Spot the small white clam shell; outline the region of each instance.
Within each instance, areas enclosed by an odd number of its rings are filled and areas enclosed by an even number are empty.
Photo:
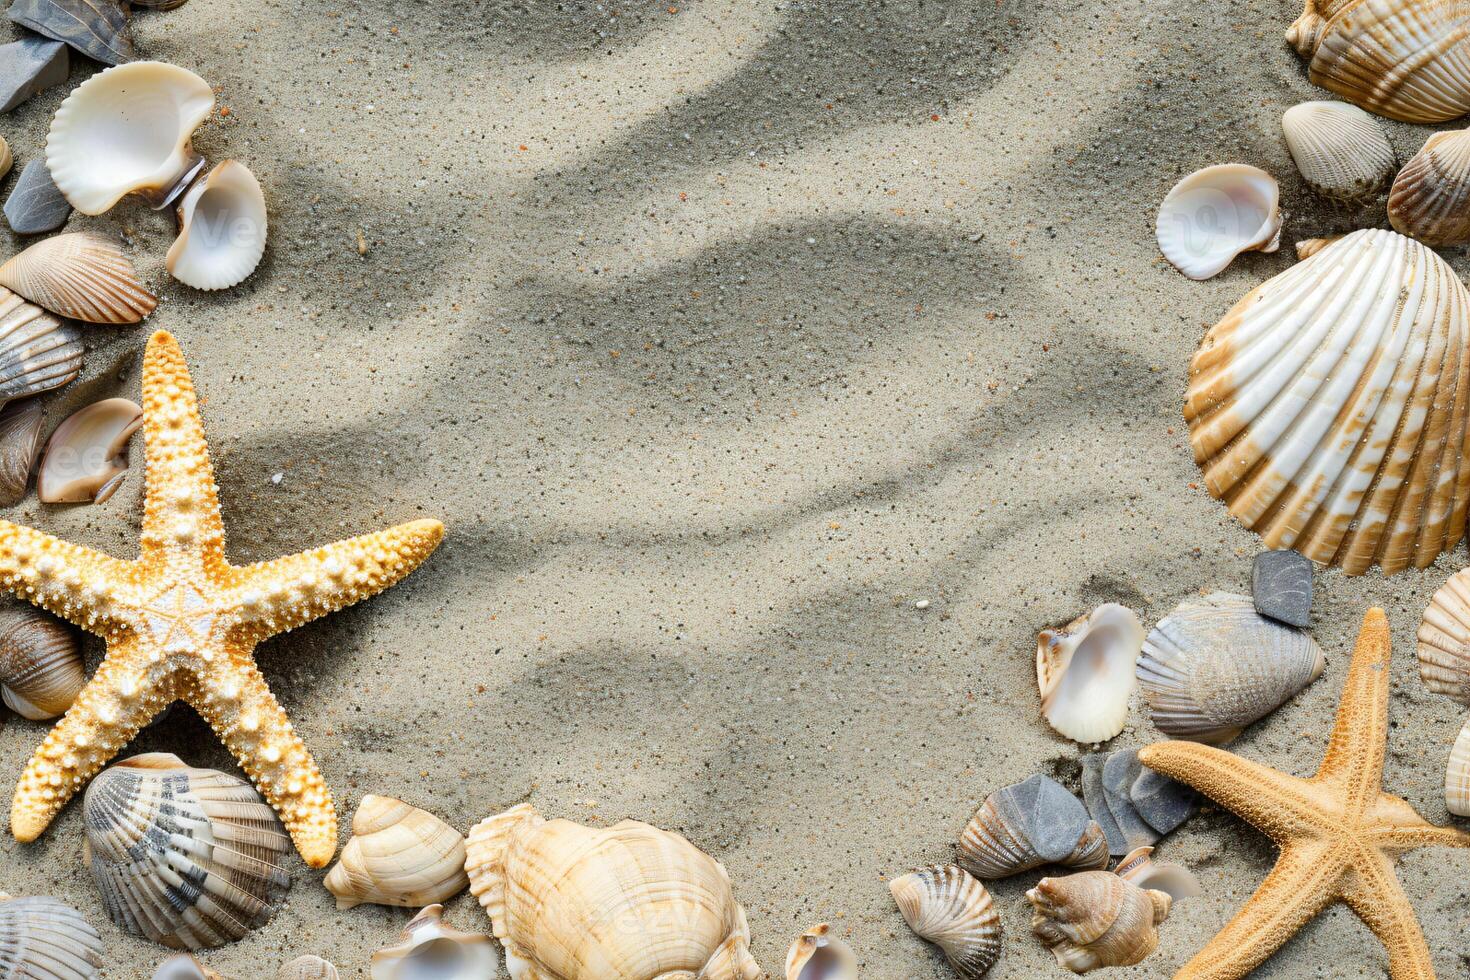
[[[457,930],[442,921],[442,906],[435,904],[422,909],[403,931],[403,943],[374,952],[371,958],[370,980],[483,980],[494,976],[498,969],[498,958],[489,936]],[[511,971],[513,979],[516,972],[512,967]]]
[[[1417,654],[1422,681],[1434,692],[1450,696],[1462,704],[1470,705],[1470,568],[1453,575],[1435,594],[1426,608],[1418,632]]]
[[[1145,634],[1136,615],[1124,606],[1109,603],[1059,630],[1044,630],[1038,637],[1036,665],[1043,717],[1058,733],[1081,743],[1105,742],[1120,733],[1126,723],[1129,699],[1135,687],[1134,669],[1142,648]]]
[[[906,923],[916,935],[939,946],[958,976],[966,980],[977,980],[988,971],[1000,955],[1002,931],[1001,923],[990,894],[979,881],[957,866],[937,865],[897,878],[890,882],[890,891]]]
[[[1157,216],[1156,233],[1161,252],[1180,272],[1195,280],[1209,279],[1226,268],[1235,257],[1245,251],[1274,252],[1279,246],[1281,220],[1278,183],[1266,171],[1244,164],[1222,164],[1198,170],[1179,181],[1163,200]]]
[[[1309,186],[1319,195],[1346,202],[1369,202],[1386,188],[1393,179],[1396,168],[1396,156],[1381,123],[1360,108],[1343,102],[1329,101],[1310,101],[1294,106],[1283,115],[1282,126],[1288,147],[1299,170]]]
[[[116,245],[106,239],[92,233],[65,233],[37,242],[0,266],[0,284],[53,313],[87,322],[115,324],[139,322],[156,308],[158,299],[141,284],[131,263]]]
[[[338,864],[326,875],[324,886],[336,897],[339,910],[366,903],[416,908],[445,901],[470,885],[465,872],[465,838],[437,816],[390,797],[368,795],[362,799],[352,821],[353,836],[344,848]]]
[[[856,980],[858,973],[857,959],[850,947],[832,933],[830,924],[823,923],[808,930],[798,937],[789,949],[786,961],[786,980]]]
[[[37,480],[38,498],[45,503],[104,503],[121,483],[127,472],[126,445],[132,434],[142,425],[142,409],[128,399],[114,398],[95,403],[82,409],[65,420],[53,433],[44,451]]]
[[[267,238],[267,216],[265,198],[259,183],[248,167],[228,159],[213,169],[206,178],[195,184],[184,197],[179,208],[181,233],[167,253],[166,268],[175,279],[202,290],[217,290],[237,285],[253,272],[263,255]]]

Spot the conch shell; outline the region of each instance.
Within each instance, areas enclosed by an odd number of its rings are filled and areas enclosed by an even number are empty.
[[[1061,966],[1077,974],[1101,967],[1135,965],[1151,954],[1158,945],[1157,925],[1167,917],[1172,901],[1168,894],[1155,890],[1146,890],[1111,871],[1091,871],[1060,878],[1045,878],[1025,895],[1034,907],[1032,930],[1051,949]]]
[[[114,243],[93,233],[65,233],[37,242],[0,265],[0,284],[51,312],[70,318],[94,323],[119,324],[139,322],[156,308],[158,299],[141,284],[131,263]]]
[[[1279,248],[1281,221],[1278,184],[1270,174],[1251,165],[1225,164],[1204,168],[1183,178],[1168,193],[1158,211],[1156,233],[1160,251],[1170,263],[1191,279],[1207,280],[1225,269],[1236,256],[1246,251],[1274,252]]]
[[[1356,106],[1337,101],[1310,101],[1294,106],[1283,115],[1282,127],[1291,155],[1307,184],[1319,195],[1348,203],[1367,203],[1375,199],[1392,182],[1397,165],[1395,154],[1381,123]]]
[[[339,910],[365,903],[418,908],[448,900],[470,884],[465,873],[465,839],[454,828],[432,814],[390,797],[368,795],[363,798],[352,821],[353,836],[344,848],[339,862],[326,876],[324,886],[336,897]]]
[[[1109,858],[1107,843],[1100,826],[1089,818],[1086,808],[1076,797],[1055,781],[1039,773],[1022,782],[991,793],[965,828],[958,846],[960,866],[975,876],[986,879],[1003,878],[1048,864],[1087,869],[1106,867]]]
[[[87,680],[76,634],[65,623],[28,604],[6,604],[0,607],[0,695],[6,706],[29,720],[43,720],[58,717],[70,707]]]
[[[951,865],[937,865],[897,878],[890,882],[890,891],[905,921],[916,935],[939,946],[957,975],[964,980],[979,980],[995,962],[1001,951],[1001,922],[990,895],[981,883],[959,867]]]
[[[1127,721],[1128,703],[1135,685],[1134,669],[1143,645],[1144,632],[1136,615],[1124,606],[1109,603],[1059,630],[1044,630],[1038,637],[1036,666],[1043,718],[1059,733],[1080,743],[1105,742],[1120,733]]]
[[[435,904],[422,909],[403,931],[403,943],[373,953],[370,971],[371,980],[487,980],[498,972],[497,956],[490,938],[484,934],[462,932],[442,922],[442,906]],[[518,980],[512,967],[512,980]]]
[[[1396,230],[1431,246],[1459,245],[1470,241],[1470,129],[1437,133],[1430,136],[1419,152],[1407,162],[1394,180],[1388,201],[1388,217]]]
[[[858,974],[856,957],[850,947],[831,933],[831,925],[824,923],[805,931],[790,947],[786,961],[786,980],[856,980]]]

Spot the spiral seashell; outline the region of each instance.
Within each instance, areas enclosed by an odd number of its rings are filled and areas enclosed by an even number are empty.
[[[82,659],[75,634],[66,624],[28,604],[10,603],[0,607],[0,696],[10,709],[30,720],[43,720],[58,717],[69,708],[86,682]]]
[[[486,980],[498,972],[498,960],[490,937],[482,934],[462,932],[442,922],[442,906],[433,904],[420,911],[404,930],[402,943],[375,952],[371,957],[370,980]],[[520,976],[514,966],[508,965],[513,978]],[[536,974],[529,974],[526,980],[536,980]]]
[[[1309,634],[1258,615],[1252,598],[1217,591],[1200,601],[1184,602],[1149,633],[1136,672],[1156,728],[1174,737],[1220,745],[1235,739],[1245,727],[1275,710],[1320,676],[1326,663],[1321,649]]]
[[[1427,123],[1453,120],[1470,110],[1470,4],[1462,0],[1307,0],[1303,13],[1287,32],[1287,40],[1302,57],[1309,60],[1309,80],[1365,109],[1404,122]]]
[[[82,366],[83,345],[78,330],[0,286],[0,402],[26,397],[65,385],[77,376]]]
[[[593,829],[564,820],[545,820],[525,803],[481,822],[469,833],[465,867],[471,890],[489,915],[513,976],[544,976],[567,980],[640,980],[700,973],[712,980],[755,980],[761,973],[748,951],[749,934],[744,911],[735,901],[725,868],[679,835],[626,819],[608,829]],[[610,920],[621,924],[615,931],[597,927]]]
[[[1146,890],[1110,871],[1091,871],[1060,878],[1045,878],[1025,895],[1034,907],[1032,927],[1036,935],[1051,949],[1061,966],[1077,974],[1101,967],[1135,965],[1151,954],[1159,944],[1156,926],[1167,918],[1172,899],[1162,891]]]
[[[44,413],[39,403],[34,398],[10,403],[0,410],[0,506],[14,506],[24,498],[41,446]]]
[[[179,281],[202,290],[216,290],[234,286],[249,276],[260,262],[266,245],[268,224],[265,198],[259,183],[251,171],[237,161],[225,160],[191,188],[180,203],[179,213],[181,233],[166,255],[166,269]]]
[[[126,446],[131,437],[142,425],[142,408],[128,399],[112,398],[89,405],[70,416],[59,425],[47,442],[37,476],[37,497],[44,503],[102,503],[109,499],[127,476]]]
[[[1432,246],[1460,245],[1470,241],[1470,129],[1437,133],[1429,137],[1421,150],[1407,162],[1394,180],[1388,201],[1388,216],[1395,230]]]
[[[1142,627],[1133,611],[1116,604],[1106,604],[1060,630],[1044,630],[1038,637],[1036,666],[1043,718],[1059,733],[1080,743],[1105,742],[1120,733],[1126,723],[1129,699],[1135,686],[1134,669],[1145,637]]]
[[[786,961],[786,980],[856,980],[858,974],[856,957],[850,947],[831,933],[831,926],[825,923],[816,926],[800,935],[789,949]]]
[[[1348,203],[1367,203],[1375,199],[1393,180],[1397,165],[1395,154],[1381,123],[1356,106],[1334,101],[1313,101],[1302,103],[1287,110],[1282,119],[1283,133],[1294,161],[1307,184],[1319,195]]]
[[[1425,246],[1390,231],[1362,230],[1348,235],[1254,289],[1209,331],[1192,362],[1185,411],[1194,452],[1209,491],[1245,526],[1260,533],[1269,548],[1290,548],[1356,576],[1376,564],[1388,575],[1410,566],[1425,567],[1463,536],[1470,497],[1470,468],[1465,453],[1470,435],[1470,382],[1465,373],[1465,352],[1470,343],[1470,296],[1448,265]]]
[[[93,233],[65,233],[37,242],[0,265],[0,284],[53,313],[82,321],[111,324],[138,323],[156,308],[158,299],[141,284],[131,263],[115,244]]]
[[[990,895],[981,883],[956,865],[936,865],[890,881],[890,891],[906,923],[917,936],[939,946],[957,975],[965,980],[979,980],[1000,956],[1002,931],[1001,922]]]
[[[75,910],[54,898],[46,897],[12,898],[0,895],[0,978],[20,980],[94,980],[101,975],[103,944],[97,931]]]
[[[303,955],[283,965],[276,975],[276,980],[340,980],[338,969],[331,963],[316,955]]]
[[[292,847],[273,810],[249,783],[225,773],[188,767],[173,754],[154,753],[136,756],[107,768],[92,781],[85,794],[86,860],[99,887],[109,918],[124,931],[176,949],[199,950],[231,943],[268,922],[283,901],[291,883],[282,866]]]
[[[1453,575],[1434,595],[1425,610],[1418,632],[1417,653],[1421,678],[1432,691],[1449,696],[1462,704],[1470,705],[1470,568]]]
[[[339,910],[365,903],[417,908],[446,901],[470,884],[465,872],[465,839],[455,829],[432,814],[390,797],[368,795],[363,798],[353,819],[353,836],[344,848],[340,861],[326,876],[324,885],[336,898]]]
[[[1152,861],[1153,846],[1142,846],[1123,857],[1113,873],[1146,890],[1155,890],[1165,893],[1174,902],[1203,894],[1203,890],[1194,874],[1182,865]]]
[[[1090,819],[1086,809],[1076,797],[1055,781],[1038,773],[1023,782],[1002,788],[989,796],[965,828],[958,846],[960,866],[980,879],[1000,879],[1051,863],[1076,868],[1103,868],[1108,862],[1107,842],[1099,825]]]
[[[1155,227],[1160,251],[1171,264],[1191,279],[1206,280],[1224,270],[1237,255],[1247,251],[1275,252],[1279,247],[1281,219],[1279,204],[1279,187],[1273,176],[1258,168],[1243,164],[1225,164],[1204,168],[1181,179],[1168,193],[1160,206]]]

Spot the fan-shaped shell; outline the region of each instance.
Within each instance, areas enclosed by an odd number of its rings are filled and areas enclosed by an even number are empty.
[[[634,821],[624,821],[606,829],[592,829],[564,820],[545,821],[527,804],[481,821],[468,835],[466,867],[472,891],[490,916],[495,934],[505,948],[508,967],[516,980],[645,980],[696,974],[718,957],[733,980],[755,980],[761,973],[748,952],[748,930],[744,911],[735,901],[725,868],[679,835]],[[619,922],[617,930],[598,929],[596,923]]]
[[[1252,598],[1218,591],[1203,599],[1183,603],[1149,632],[1136,673],[1156,727],[1174,737],[1220,745],[1235,739],[1245,727],[1275,710],[1320,676],[1326,664],[1322,651],[1309,634],[1258,615]]]
[[[1425,123],[1452,120],[1470,111],[1470,5],[1466,0],[1307,0],[1304,12],[1287,32],[1287,40],[1303,58],[1309,59],[1309,80],[1365,109],[1399,121]]]
[[[276,980],[340,980],[338,971],[334,965],[318,956],[308,954],[299,957],[283,965],[276,975]]]
[[[38,401],[30,398],[5,405],[0,411],[0,506],[13,506],[24,498],[41,444],[44,413]]]
[[[1386,574],[1427,565],[1462,538],[1470,495],[1470,429],[1469,295],[1453,271],[1427,247],[1393,232],[1367,229],[1346,236],[1251,291],[1210,331],[1192,361],[1185,410],[1194,452],[1211,495],[1226,502],[1235,518],[1262,535],[1267,548],[1290,548],[1356,575],[1378,563]]]
[[[856,956],[846,943],[832,934],[830,925],[824,923],[810,929],[799,936],[789,949],[786,961],[786,980],[857,980],[858,973]]]
[[[363,798],[353,819],[353,836],[344,848],[339,862],[326,876],[324,886],[336,897],[339,910],[367,903],[417,908],[446,901],[469,885],[465,871],[465,838],[441,819],[425,811],[390,797],[368,795]]]
[[[176,949],[200,950],[233,942],[269,921],[284,899],[291,881],[282,867],[292,847],[273,810],[247,782],[222,772],[188,767],[175,756],[157,753],[137,756],[111,766],[96,777],[86,791],[84,805],[88,861],[110,919],[123,930]]]
[[[142,409],[129,399],[113,398],[94,403],[69,416],[51,435],[43,454],[37,477],[37,496],[44,503],[103,503],[115,492],[127,474],[127,442],[142,424]]]
[[[1038,773],[1023,782],[1002,788],[989,796],[965,828],[958,846],[960,866],[981,879],[1005,878],[1049,863],[1078,868],[1103,868],[1108,862],[1107,842],[1099,825],[1091,820],[1083,803],[1058,783]]]
[[[1425,610],[1418,632],[1417,653],[1422,681],[1433,691],[1450,696],[1462,704],[1470,705],[1470,568],[1454,575],[1436,592]]]
[[[370,971],[371,980],[486,980],[498,972],[497,956],[489,936],[457,930],[442,921],[442,906],[433,904],[420,911],[404,930],[402,943],[373,953]],[[525,980],[553,980],[532,975]],[[512,966],[512,980],[521,980]]]
[[[237,285],[253,272],[263,255],[267,238],[267,213],[264,195],[258,181],[248,168],[232,159],[215,167],[205,179],[195,184],[184,197],[179,209],[181,232],[166,256],[166,269],[179,281],[202,290],[217,290]]]
[[[1204,168],[1183,178],[1168,192],[1159,209],[1155,230],[1161,252],[1169,262],[1191,279],[1206,280],[1224,270],[1236,256],[1246,251],[1275,252],[1279,246],[1281,220],[1278,184],[1268,172],[1246,164],[1224,164]]]
[[[0,286],[0,402],[29,396],[65,385],[77,376],[82,366],[83,344],[78,330]]]
[[[99,976],[102,963],[103,945],[98,932],[75,910],[53,897],[5,898],[0,901],[0,978],[20,980],[93,980]]]
[[[977,980],[989,970],[1000,954],[1002,931],[1000,919],[990,895],[981,883],[959,867],[951,865],[936,865],[890,881],[890,891],[906,923],[916,935],[940,947],[957,975],[966,980]]]
[[[59,620],[27,604],[11,603],[0,607],[0,695],[7,706],[29,720],[42,720],[57,717],[69,708],[86,682],[82,658],[74,631]]]
[[[1062,967],[1079,974],[1099,967],[1133,965],[1140,962],[1154,951],[1159,943],[1156,925],[1166,919],[1172,901],[1164,892],[1145,890],[1112,872],[1092,871],[1059,878],[1045,878],[1025,895],[1034,907],[1032,930],[1051,949]]]
[[[1337,101],[1312,101],[1299,104],[1286,111],[1282,119],[1283,132],[1293,159],[1306,182],[1315,192],[1329,198],[1351,203],[1369,202],[1390,185],[1397,167],[1395,154],[1381,123],[1356,106]]]
[[[1407,162],[1394,181],[1388,200],[1388,217],[1397,231],[1433,246],[1457,245],[1470,241],[1470,129],[1437,133],[1429,137],[1421,150]]]
[[[1445,796],[1447,808],[1452,814],[1463,817],[1470,816],[1470,720],[1467,720],[1451,749],[1446,772],[1445,787]]]
[[[1145,637],[1142,627],[1133,611],[1116,604],[1106,604],[1059,630],[1044,630],[1038,637],[1036,666],[1043,718],[1059,733],[1078,742],[1091,743],[1104,742],[1118,735],[1126,724],[1129,700],[1135,685],[1134,670]]]
[[[39,241],[0,265],[0,285],[59,315],[89,322],[117,324],[139,322],[157,307],[157,299],[139,281],[131,263],[113,243],[93,233],[66,233]]]

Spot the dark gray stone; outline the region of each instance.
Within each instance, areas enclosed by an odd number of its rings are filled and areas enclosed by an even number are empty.
[[[1142,768],[1136,749],[1113,752],[1104,765],[1102,776],[1103,786],[1107,806],[1125,841],[1122,849],[1110,852],[1115,856],[1122,856],[1138,847],[1155,844],[1161,835],[1144,820],[1132,803],[1130,791]]]
[[[1021,783],[1003,788],[992,795],[991,800],[1009,828],[1023,829],[1035,853],[1049,863],[1061,862],[1075,851],[1088,823],[1088,814],[1082,803],[1064,787],[1048,777],[1038,774]]]
[[[1162,835],[1170,833],[1186,821],[1194,812],[1198,797],[1192,788],[1143,766],[1129,790],[1131,802],[1143,820]]]
[[[105,64],[114,66],[134,60],[135,53],[128,25],[125,5],[117,0],[14,0],[8,11],[8,18],[14,22],[55,40],[64,42],[88,57]]]
[[[13,231],[22,234],[34,234],[55,230],[65,223],[72,209],[52,180],[44,160],[36,159],[27,164],[21,173],[4,206],[4,214]]]
[[[70,61],[67,45],[59,41],[35,36],[30,36],[0,46],[0,112],[11,111],[40,91],[66,81],[69,75]]]
[[[1251,581],[1252,595],[1256,611],[1261,615],[1295,627],[1305,628],[1311,625],[1310,613],[1313,593],[1313,562],[1293,550],[1273,550],[1259,553],[1254,560]]]
[[[1126,840],[1107,804],[1103,780],[1104,767],[1110,753],[1102,752],[1081,756],[1083,794],[1086,808],[1094,821],[1101,827],[1108,842],[1109,854],[1127,854]]]

